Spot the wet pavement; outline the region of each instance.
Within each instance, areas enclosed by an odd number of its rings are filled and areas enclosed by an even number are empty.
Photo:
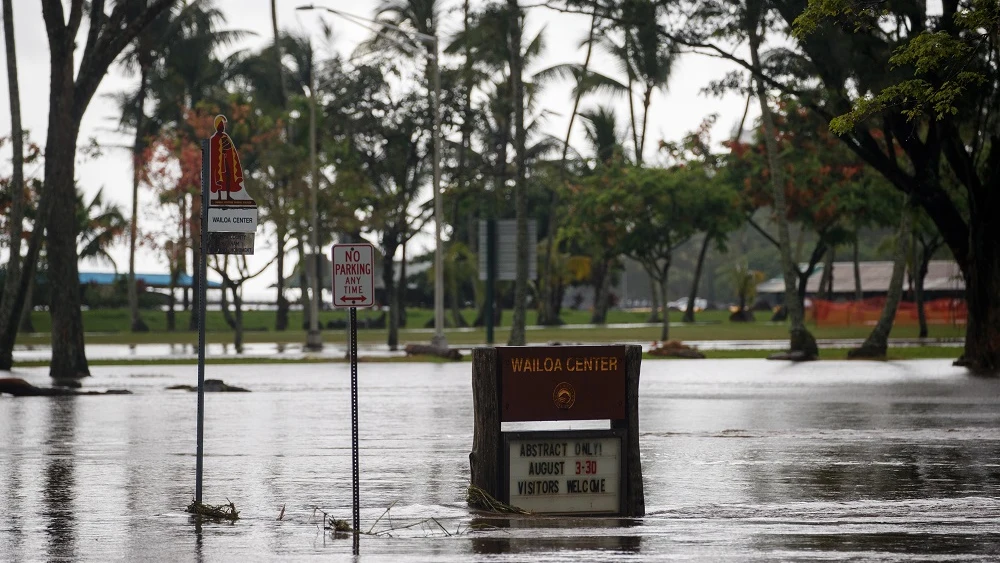
[[[361,524],[362,561],[642,561],[665,560],[728,561],[864,560],[869,561],[988,561],[1000,558],[1000,380],[971,377],[947,360],[788,363],[759,360],[644,361],[640,387],[640,437],[647,515],[639,519],[539,517],[487,518],[470,511],[464,501],[472,436],[471,364],[360,363]],[[230,499],[242,513],[236,524],[197,523],[183,511],[194,492],[196,394],[165,388],[196,381],[196,367],[169,365],[96,367],[87,389],[130,389],[134,395],[20,398],[0,396],[0,561],[216,561],[327,560],[350,556],[353,542],[323,531],[321,511],[351,520],[349,364],[208,366],[207,375],[253,391],[206,396],[205,502],[218,505]],[[45,367],[13,373],[39,385],[48,384]]]

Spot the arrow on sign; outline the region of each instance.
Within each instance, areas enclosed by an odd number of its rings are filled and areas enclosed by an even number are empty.
[[[343,302],[363,302],[367,301],[365,296],[342,296],[340,300]]]

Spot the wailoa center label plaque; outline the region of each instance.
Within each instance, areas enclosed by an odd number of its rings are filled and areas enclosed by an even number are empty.
[[[501,418],[502,422],[568,420],[620,420],[625,418],[625,346],[550,346],[546,347],[498,347],[499,369],[502,381]]]
[[[619,513],[621,506],[622,474],[622,439],[620,435],[610,435],[608,431],[600,432],[533,432],[509,433],[506,442],[508,503],[531,512],[548,513]]]
[[[214,122],[216,132],[209,140],[209,161],[207,182],[210,194],[207,213],[208,231],[208,252],[214,254],[254,254],[254,236],[258,221],[258,209],[256,203],[246,190],[244,174],[237,150],[232,139],[226,132],[227,119],[222,115],[217,115]]]

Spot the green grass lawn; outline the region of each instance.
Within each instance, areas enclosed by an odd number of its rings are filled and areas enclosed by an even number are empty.
[[[566,326],[540,327],[535,325],[536,316],[534,310],[527,313],[528,343],[577,343],[652,342],[660,340],[660,325],[646,325],[623,328],[612,326],[624,323],[645,323],[648,312],[609,311],[608,326],[575,327],[589,323],[590,312],[567,310],[562,314]],[[197,331],[187,331],[189,313],[182,312],[177,315],[178,331],[166,331],[166,313],[143,311],[143,318],[151,330],[145,333],[132,333],[128,330],[129,316],[127,309],[86,310],[83,315],[87,344],[193,343],[197,341]],[[680,323],[681,312],[671,311],[670,339],[686,341],[705,340],[780,340],[788,338],[787,324],[770,322],[767,314],[759,314],[756,323],[730,323],[727,311],[705,311],[697,314],[695,324]],[[244,315],[244,342],[300,343],[305,341],[301,311],[291,311],[289,324],[294,330],[275,331],[275,311],[247,311]],[[400,342],[428,342],[432,336],[428,327],[434,312],[428,309],[407,309],[408,324],[399,331]],[[820,326],[810,323],[808,327],[817,339],[849,339],[866,338],[871,326]],[[233,332],[225,323],[220,311],[208,311],[207,340],[214,343],[232,342]],[[486,330],[480,327],[473,329],[445,329],[448,342],[453,345],[486,345]],[[36,311],[33,318],[36,334],[19,334],[18,344],[47,344],[50,339],[49,315]],[[964,338],[964,325],[931,325],[930,335],[934,338],[952,340]],[[359,329],[358,341],[363,344],[386,343],[388,329]],[[494,336],[494,343],[503,345],[507,341],[512,314],[510,310],[505,310]],[[323,331],[324,342],[344,343],[346,334],[345,329],[327,329]],[[892,338],[914,338],[918,336],[917,326],[895,326]],[[335,320],[347,321],[347,310],[323,311],[320,316],[322,324]],[[378,317],[376,312],[359,308],[357,314],[360,326],[364,319]],[[475,312],[467,310],[462,312],[470,323]]]

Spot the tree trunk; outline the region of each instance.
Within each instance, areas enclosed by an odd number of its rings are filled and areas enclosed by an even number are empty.
[[[176,271],[173,266],[171,274],[171,279],[169,288],[167,309],[166,314],[166,326],[168,331],[172,332],[176,330],[176,298],[175,294],[176,286]]]
[[[817,294],[827,300],[833,301],[833,285],[834,281],[833,272],[833,266],[835,259],[835,247],[831,246],[824,255],[824,264],[818,291]]]
[[[785,304],[790,322],[790,348],[792,352],[799,352],[808,358],[818,357],[818,348],[814,337],[805,327],[802,303],[797,297],[795,290],[796,278],[796,267],[792,257],[791,244],[784,191],[785,187],[783,170],[780,163],[776,141],[776,131],[772,113],[768,103],[767,90],[761,79],[755,77],[754,83],[761,111],[761,119],[764,129],[765,144],[774,200],[776,219],[778,223],[779,241],[785,285]],[[748,27],[752,67],[758,72],[761,68],[759,53],[760,38],[758,32],[760,13],[748,16]]]
[[[222,288],[220,299],[220,310],[224,320],[228,327],[235,330],[236,326],[236,321],[229,308],[229,303],[228,292],[234,288],[231,282],[228,278],[224,278]]]
[[[237,354],[242,354],[244,350],[244,338],[243,321],[242,300],[240,292],[240,286],[232,285],[231,288],[233,299],[235,319],[234,320],[234,347]]]
[[[52,352],[49,376],[58,380],[76,379],[90,375],[85,353],[76,247],[77,236],[75,174],[76,141],[79,133],[79,122],[74,117],[73,53],[68,46],[63,50],[53,41],[51,47],[51,87],[44,171],[44,189],[51,197],[47,235],[47,260],[49,269]]]
[[[25,209],[23,170],[23,133],[21,119],[12,6],[12,0],[3,0],[3,15],[9,98],[10,102],[12,145],[13,149],[12,162],[13,168],[10,189],[12,199],[11,212],[9,219],[9,237],[10,251],[5,280],[0,299],[0,370],[10,370],[13,362],[12,353],[21,313],[23,295],[18,298],[22,275],[21,258],[21,241],[23,234],[23,221]],[[27,275],[33,277],[35,268],[26,265]],[[35,228],[40,230],[40,225],[36,223]]]
[[[34,297],[34,291],[36,284],[32,282],[28,282],[24,302],[19,315],[19,331],[23,333],[32,333],[36,332],[33,323],[32,314],[34,307],[33,301]]]
[[[928,335],[928,327],[925,308],[924,287],[925,279],[929,269],[929,262],[931,258],[932,249],[926,246],[922,250],[918,259],[919,263],[916,265],[917,273],[914,280],[914,297],[916,304],[918,314],[919,330],[919,338],[926,338]]]
[[[595,293],[594,308],[591,323],[603,325],[607,322],[607,313],[610,301],[610,292],[612,276],[612,270],[614,262],[614,257],[602,257],[601,268],[602,272],[599,284]]]
[[[399,297],[397,287],[395,283],[394,266],[393,258],[397,247],[395,243],[391,242],[390,236],[386,236],[384,240],[383,246],[385,253],[383,260],[383,282],[388,300],[389,300],[388,331],[387,343],[390,350],[394,351],[398,349],[399,325]]]
[[[704,262],[706,257],[708,248],[712,238],[706,232],[699,254],[697,263],[686,309],[683,316],[683,322],[688,323],[692,323],[695,321],[694,310]]]
[[[661,308],[660,297],[660,288],[658,283],[652,273],[647,268],[646,271],[650,287],[650,302],[651,302],[649,315],[647,319],[647,323],[656,323],[661,321],[660,312]],[[665,300],[662,305],[664,312],[667,308]]]
[[[288,325],[289,307],[289,302],[284,293],[285,287],[285,249],[287,242],[287,237],[284,226],[278,227],[277,237],[278,245],[277,267],[277,280],[276,284],[277,298],[277,307],[275,327],[277,331],[285,331]]]
[[[303,330],[308,330],[311,325],[310,288],[309,279],[307,274],[308,262],[308,257],[305,251],[305,238],[301,233],[297,243],[297,251],[299,259],[299,273],[300,303],[303,313]]]
[[[515,180],[514,197],[515,203],[517,256],[512,325],[508,341],[509,346],[525,345],[526,310],[529,264],[529,247],[527,223],[526,164],[526,136],[524,118],[524,89],[522,79],[522,61],[521,16],[518,0],[507,0],[507,6],[510,11],[509,18],[510,50],[511,55],[510,66],[512,101],[514,105],[515,147]]]
[[[139,89],[136,102],[137,108],[137,116],[135,136],[132,158],[132,198],[131,216],[129,230],[129,268],[127,288],[131,323],[130,327],[132,332],[148,332],[149,328],[139,314],[138,294],[135,275],[135,259],[138,231],[137,227],[138,219],[138,199],[144,144],[144,132],[145,124],[144,107],[147,93],[149,69],[145,61],[140,61]]]
[[[660,286],[661,294],[661,298],[664,303],[667,303],[668,284],[668,280],[670,261],[668,260],[660,272],[660,278],[657,280]],[[664,306],[663,315],[663,319],[661,331],[660,340],[666,342],[669,338],[669,320],[670,312],[668,307]]]
[[[884,358],[887,351],[889,335],[893,327],[895,317],[902,295],[909,241],[912,227],[912,211],[910,202],[908,197],[904,204],[893,257],[893,267],[885,305],[878,321],[872,331],[860,347],[848,351],[848,358],[857,359],[869,358],[876,359]]]
[[[859,248],[857,236],[856,234],[853,243],[853,258],[854,270],[855,292],[855,300],[859,302],[863,300],[863,291],[860,271]]]
[[[132,12],[124,3],[116,2],[110,16],[105,16],[104,1],[88,2],[89,28],[79,62],[79,71],[74,79],[74,58],[84,6],[82,1],[73,1],[68,20],[61,0],[42,0],[42,11],[50,53],[50,91],[43,191],[49,194],[48,255],[51,282],[52,352],[50,375],[56,379],[71,379],[89,375],[89,368],[85,354],[77,262],[75,207],[75,155],[81,120],[108,69],[124,48],[160,14],[175,2],[169,0],[155,0]]]
[[[200,288],[201,241],[201,229],[202,195],[199,190],[191,199],[191,212],[188,220],[191,246],[192,250],[192,287],[193,287],[188,328],[189,332],[198,330],[198,317],[200,309],[199,301],[200,297]],[[207,158],[208,154],[202,157]]]
[[[279,219],[276,235],[278,245],[276,290],[277,294],[275,327],[278,332],[287,330],[289,311],[289,303],[284,293],[285,249],[287,230],[282,219]],[[287,108],[287,87],[282,58],[279,29],[277,14],[276,0],[270,0],[273,43],[275,60],[275,69],[279,77],[280,91],[280,101],[283,110]],[[283,194],[287,192],[287,181],[283,179],[278,182],[278,198],[279,206],[284,204]],[[286,139],[291,138],[288,122],[286,120]]]
[[[644,160],[643,156],[645,147],[648,118],[648,108],[651,103],[651,97],[653,89],[648,83],[643,94],[643,104],[642,129],[637,152],[637,163],[642,164]]]
[[[970,258],[966,276],[966,298],[968,314],[964,353],[956,363],[975,373],[996,375],[1000,368],[1000,243],[1000,222],[991,216],[1000,208],[1000,135],[993,135],[991,139],[992,145],[988,161],[992,173],[978,190],[970,190]]]

